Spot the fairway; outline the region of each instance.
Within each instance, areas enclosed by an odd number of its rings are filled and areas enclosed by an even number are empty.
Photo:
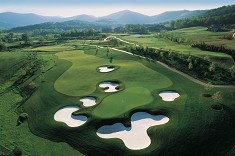
[[[153,98],[150,91],[145,88],[139,87],[129,87],[131,88],[127,88],[123,91],[119,93],[117,93],[104,99],[100,105],[96,107],[96,108],[93,112],[95,116],[102,118],[114,118],[117,116],[119,116],[131,110],[139,107],[148,104],[153,101]]]
[[[224,122],[224,117],[229,116],[233,113],[225,109],[217,112],[210,107],[214,100],[203,97],[204,87],[199,85],[184,77],[160,65],[138,57],[113,50],[112,53],[113,60],[112,64],[106,54],[106,49],[102,49],[96,54],[95,49],[76,50],[62,51],[56,54],[58,59],[54,68],[46,73],[45,78],[45,82],[41,83],[39,88],[24,105],[24,111],[29,114],[28,124],[31,130],[36,134],[44,137],[50,140],[65,142],[86,155],[100,154],[105,155],[114,151],[119,155],[141,155],[145,154],[154,155],[159,152],[155,151],[157,147],[164,151],[186,152],[182,150],[178,151],[179,147],[176,142],[187,144],[189,149],[197,144],[202,144],[202,148],[206,146],[212,149],[217,145],[212,143],[216,136],[220,138],[226,138],[229,143],[231,140],[230,136],[232,132],[228,128],[226,133],[222,133],[221,129],[229,125],[233,120],[232,118]],[[118,123],[128,124],[132,115],[139,112],[145,112],[154,115],[165,115],[170,121],[166,124],[155,126],[148,128],[148,135],[152,143],[140,151],[128,149],[120,139],[103,139],[97,136],[97,130],[103,126]],[[57,111],[66,107],[81,108],[71,114],[78,124],[74,127],[70,127],[63,122],[58,122],[54,120],[54,115]],[[233,93],[234,89],[224,89],[214,88],[212,92],[222,91],[224,108],[231,107],[234,97]],[[99,87],[100,82],[117,82],[120,84],[118,92],[110,93]],[[96,99],[96,104],[86,107],[80,99],[85,97],[92,97]],[[113,66],[117,67],[115,70],[107,73],[102,73],[97,69],[101,66]],[[159,94],[163,91],[168,91],[169,95],[164,95],[164,101]],[[80,126],[80,122],[84,122],[82,117],[87,116],[87,121]],[[210,134],[209,138],[202,139],[204,135]],[[223,146],[224,151],[231,146]],[[101,152],[99,148],[106,148]],[[191,142],[190,139],[195,139],[195,142]],[[225,141],[220,143],[226,145]],[[195,134],[200,134],[200,138]],[[212,133],[211,129],[215,129]],[[173,144],[176,147],[172,148]],[[201,129],[204,130],[202,134]],[[216,125],[222,125],[222,127]]]
[[[96,91],[98,87],[97,87],[99,83],[104,81],[111,80],[116,80],[121,81],[123,85],[127,88],[134,86],[138,86],[149,89],[150,92],[156,89],[164,88],[168,87],[173,84],[168,78],[161,74],[154,71],[135,61],[121,60],[115,60],[114,63],[110,64],[108,59],[103,58],[99,58],[95,56],[85,54],[83,51],[75,51],[71,52],[67,52],[59,53],[56,55],[61,59],[63,59],[71,62],[72,66],[64,73],[60,77],[55,83],[55,88],[57,91],[70,96],[86,96],[91,94]],[[101,65],[106,64],[114,65],[119,67],[118,69],[112,72],[108,73],[101,73],[96,70]],[[142,83],[144,82],[150,82],[148,83]]]
[[[215,153],[222,150],[227,150],[232,147],[226,145],[234,139],[230,135],[234,132],[228,128],[234,120],[234,118],[228,118],[234,114],[228,108],[233,108],[234,94],[234,89],[226,89],[214,88],[211,92],[221,91],[223,96],[223,109],[219,111],[211,108],[214,100],[203,97],[201,94],[206,92],[203,87],[157,63],[152,62],[138,57],[113,50],[111,56],[107,56],[106,49],[100,49],[96,55],[95,49],[91,49],[77,50],[75,49],[51,54],[50,52],[39,53],[40,58],[50,61],[53,58],[57,58],[54,67],[50,69],[51,64],[49,61],[44,68],[49,69],[45,75],[44,82],[41,82],[40,77],[35,80],[39,87],[31,97],[24,103],[22,110],[28,114],[28,123],[30,131],[39,136],[57,142],[65,142],[80,152],[86,155],[114,153],[118,155],[155,155],[162,151],[171,151],[175,153],[187,152],[179,148],[178,141],[182,144],[187,145],[189,149],[199,144],[202,145],[200,149],[207,147],[210,151],[218,146],[214,140],[219,137],[221,149],[214,150]],[[142,149],[140,150],[134,150],[128,149],[120,139],[110,138],[112,139],[100,138],[97,134],[99,128],[117,123],[124,125],[124,129],[128,129],[132,114],[142,112],[154,115],[162,115],[170,119],[167,124],[152,126],[147,129],[148,136],[141,131],[140,132],[147,140],[143,142],[144,146],[139,146],[133,142],[138,138],[131,138],[125,141],[134,143],[130,145],[132,149]],[[105,92],[104,88],[98,86],[103,82],[119,83],[117,92]],[[115,67],[115,71],[101,73],[98,68],[104,66]],[[13,54],[2,54],[13,59],[22,58]],[[56,115],[57,122],[54,118],[55,114],[61,110],[67,118],[62,118],[60,114]],[[58,144],[58,149],[63,147],[68,148],[62,144]],[[133,130],[139,130],[137,122]],[[220,130],[226,128],[226,133]],[[75,153],[70,148],[69,153]],[[109,62],[112,55],[113,61]],[[87,101],[81,101],[84,97]],[[192,138],[196,142],[190,142]],[[74,109],[67,111],[66,108]],[[32,138],[30,135],[26,140]],[[47,49],[52,49],[52,47],[47,47]],[[3,133],[8,134],[8,130]],[[222,141],[225,137],[227,141]],[[161,150],[156,151],[156,147]],[[1,70],[7,70],[2,67]],[[7,66],[11,67],[12,63]],[[133,137],[137,136],[133,133]],[[106,150],[101,151],[101,148]],[[209,138],[203,136],[209,136]]]
[[[167,1],[155,1],[151,0],[139,1],[123,0],[117,1],[100,1],[94,0],[80,1],[69,0],[65,1],[21,1],[13,0],[7,1],[1,0],[0,13],[0,156],[235,156],[235,3],[228,0],[221,1],[211,0],[210,2],[194,0],[188,1],[173,0]]]

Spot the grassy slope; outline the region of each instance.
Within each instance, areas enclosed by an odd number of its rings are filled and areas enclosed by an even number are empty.
[[[218,46],[224,45],[223,46],[230,49],[235,49],[235,42],[232,40],[230,40],[224,39],[224,35],[225,37],[232,34],[232,32],[215,32],[207,31],[207,28],[203,27],[190,27],[192,28],[178,29],[171,32],[177,36],[198,42],[202,42],[203,41],[206,43]]]
[[[192,48],[190,45],[184,44],[179,44],[163,38],[156,38],[152,36],[141,37],[133,36],[125,36],[127,37],[123,37],[123,39],[131,42],[135,42],[138,44],[142,44],[140,45],[156,48],[160,48],[164,49],[169,50],[169,49],[179,51],[180,53],[187,54],[191,53],[190,54],[201,57],[208,56],[215,62],[221,65],[226,67],[230,67],[234,62],[230,55],[226,55],[228,54],[214,52],[204,51],[201,50],[196,48]],[[204,39],[199,36],[198,37],[194,37],[201,40]],[[201,34],[203,34],[202,32]],[[230,45],[229,43],[228,45]]]
[[[21,101],[22,97],[18,94],[12,91],[0,96],[0,141],[0,147],[3,146],[9,150],[9,151],[13,150],[16,145],[21,149],[22,149],[23,155],[29,155],[27,156],[36,155],[47,155],[45,156],[54,155],[83,155],[72,148],[68,145],[64,143],[56,143],[46,139],[33,135],[29,130],[27,122],[24,123],[19,126],[16,126],[17,121],[18,117],[18,114],[16,110],[17,103]],[[17,78],[17,77],[9,79],[5,79],[5,77],[2,77],[4,75],[13,74],[11,73],[15,71],[10,70],[12,66],[15,69],[21,66],[23,61],[21,60],[26,55],[23,53],[1,53],[0,62],[0,70],[2,74],[1,76],[3,82],[5,82],[0,84],[0,90],[3,91],[13,83],[11,82]],[[50,58],[50,54],[46,56],[42,54],[43,55],[39,55],[45,59]]]
[[[174,84],[166,89],[177,90],[182,96],[173,102],[163,102],[158,94],[162,89],[158,88],[152,92],[154,99],[151,103],[128,111],[124,115],[111,119],[101,119],[92,115],[92,110],[100,105],[90,108],[83,109],[79,113],[85,113],[90,117],[88,122],[84,125],[78,128],[69,128],[64,124],[55,122],[52,117],[56,110],[67,105],[82,105],[78,101],[80,97],[73,97],[59,93],[54,90],[54,83],[63,73],[63,72],[71,67],[72,63],[64,60],[59,59],[56,67],[45,75],[46,79],[45,83],[41,84],[40,88],[29,100],[24,106],[25,111],[29,113],[29,124],[30,128],[35,134],[57,141],[65,141],[83,153],[89,155],[111,155],[115,153],[117,155],[142,155],[148,153],[152,155],[222,155],[227,152],[232,148],[234,139],[234,128],[235,116],[233,102],[235,100],[234,89],[213,89],[212,93],[218,90],[222,90],[224,109],[221,111],[215,111],[209,106],[214,103],[211,98],[205,98],[200,95],[204,92],[204,88],[196,84],[181,76],[170,71],[158,64],[150,63],[143,59],[139,60],[143,65],[168,77]],[[160,110],[170,118],[170,122],[164,125],[150,128],[148,132],[153,139],[151,146],[144,150],[138,151],[133,151],[126,149],[122,142],[117,139],[101,139],[95,134],[97,129],[104,124],[119,122],[119,118],[128,117],[136,110],[144,110],[152,113],[156,113]],[[123,60],[138,61],[138,58],[125,54],[113,51],[114,60]],[[97,57],[106,58],[105,53],[98,53]],[[103,93],[95,92],[97,96],[102,97]],[[86,53],[93,55],[94,51],[86,51]],[[110,96],[106,99],[113,97],[116,94]],[[144,81],[146,85],[149,81]]]

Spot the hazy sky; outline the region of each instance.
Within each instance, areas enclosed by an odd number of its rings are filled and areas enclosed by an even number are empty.
[[[155,15],[166,11],[181,10],[185,9],[190,10],[198,10],[209,9],[219,7],[224,5],[228,5],[235,4],[235,0],[0,0],[0,12],[7,12],[30,13],[34,13],[42,15],[53,16],[61,16],[65,17],[83,14],[87,14],[97,16],[103,16],[115,12],[128,9],[134,11],[142,13],[148,15]]]

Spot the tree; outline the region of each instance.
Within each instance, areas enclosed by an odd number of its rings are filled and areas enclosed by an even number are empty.
[[[26,119],[27,121],[28,115],[27,113],[21,113],[18,118],[17,122],[17,126],[18,126],[24,122]]]
[[[41,79],[41,82],[45,82],[45,74],[46,70],[45,72],[45,67],[42,63],[41,68],[41,77],[40,75]]]
[[[204,89],[207,91],[209,91],[213,89],[212,83],[210,82],[208,82],[205,87]]]
[[[46,39],[42,36],[40,36],[39,40],[39,44],[42,45],[43,45],[43,44],[45,40]]]
[[[210,68],[209,66],[209,71],[212,72],[214,72],[216,68],[216,64],[215,63],[211,63]]]
[[[110,57],[110,63],[114,62],[113,61],[113,57]]]
[[[234,79],[235,77],[235,65],[234,65],[230,68],[229,69],[231,73],[231,75]]]
[[[111,50],[108,46],[107,48],[107,51],[106,56],[108,57]]]
[[[14,156],[21,156],[22,154],[22,150],[20,148],[16,146],[13,150],[12,152]]]
[[[204,60],[209,61],[210,61],[210,58],[207,54],[204,58]]]
[[[96,51],[95,55],[97,55],[99,50],[99,48],[100,47],[96,46]]]
[[[192,62],[192,57],[190,55],[187,59],[187,62]]]
[[[25,33],[21,35],[23,36],[21,37],[22,39],[25,43],[25,44],[29,44],[30,39],[28,34]]]
[[[220,91],[219,91],[215,93],[212,97],[213,100],[218,104],[220,101],[221,103],[222,97],[222,95]]]
[[[193,69],[193,63],[191,62],[189,62],[188,67],[189,70]]]
[[[6,43],[0,42],[0,51],[5,51],[7,48],[5,44]]]

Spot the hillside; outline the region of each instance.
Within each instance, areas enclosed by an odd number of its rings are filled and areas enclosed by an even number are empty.
[[[184,10],[180,11],[173,11],[165,12],[161,14],[154,16],[152,16],[152,23],[160,23],[168,21],[180,19],[196,16],[200,15],[207,12],[207,10],[197,10],[193,11]]]
[[[49,22],[63,22],[67,21],[76,20],[87,22],[110,23],[110,22],[114,23],[123,24],[141,24],[160,23],[165,22],[171,20],[179,19],[193,16],[201,14],[205,12],[205,10],[203,11],[199,10],[195,11],[189,11],[185,10],[181,11],[175,11],[167,12],[157,15],[153,16],[149,16],[127,10],[123,10],[125,11],[122,11],[105,16],[101,17],[97,17],[89,15],[84,14],[65,18],[61,17],[54,17],[44,16],[33,14],[23,14],[8,12],[4,13],[0,13],[0,29],[10,29],[16,27],[39,24]]]
[[[88,22],[76,20],[70,20],[72,21],[58,22],[50,22],[33,25],[26,26],[13,28],[9,31],[14,32],[23,32],[36,31],[40,30],[47,31],[51,33],[53,32],[57,32],[57,33],[61,31],[75,29],[86,29],[91,28],[96,29],[109,28],[112,26],[119,26],[114,23],[110,23],[103,21],[105,22]]]
[[[130,11],[129,10],[125,10],[123,11],[122,11],[108,15],[109,16],[105,16],[100,18],[101,20],[105,19],[109,19],[117,22],[121,24],[140,24],[151,23],[152,21],[151,16],[144,15],[139,13]]]
[[[210,10],[207,12],[199,16],[187,18],[188,19],[182,19],[174,21],[173,21],[170,23],[172,27],[177,28],[183,28],[199,26],[209,26],[213,24],[220,25],[226,25],[235,24],[235,5],[228,5],[230,6],[225,6],[215,9]]]
[[[0,28],[3,29],[7,29],[15,27],[30,25],[42,23],[49,22],[60,22],[65,20],[61,19],[63,18],[57,17],[42,16],[35,14],[30,13],[28,14],[23,14],[10,12],[6,12],[4,13],[0,13]]]

